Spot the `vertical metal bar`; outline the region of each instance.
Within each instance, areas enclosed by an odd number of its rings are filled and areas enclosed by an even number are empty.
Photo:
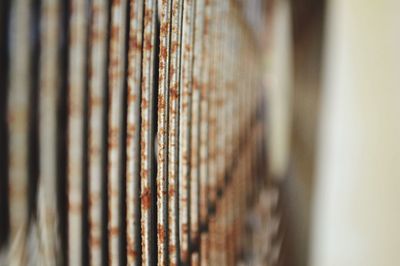
[[[8,264],[13,265],[26,264],[25,244],[27,228],[28,199],[27,197],[29,180],[28,166],[28,118],[29,110],[31,50],[29,44],[30,12],[31,1],[14,1],[11,5],[11,21],[10,26],[13,33],[11,36],[11,45],[15,49],[11,49],[10,61],[9,84],[9,96],[7,108],[7,117],[9,125],[9,180],[8,191],[10,206],[10,229],[9,240],[11,244],[9,252],[9,259]]]
[[[141,180],[141,228],[142,250],[142,265],[152,265],[156,263],[153,261],[157,259],[152,256],[152,212],[152,208],[156,203],[152,201],[152,194],[153,162],[153,157],[152,128],[153,126],[152,115],[154,91],[155,90],[153,82],[155,49],[156,11],[156,0],[146,0],[144,8],[143,54],[142,69],[142,85],[141,108],[141,168],[140,172]]]
[[[121,220],[121,209],[120,195],[122,188],[120,188],[120,181],[122,170],[121,160],[122,140],[122,129],[124,100],[125,66],[125,58],[126,30],[127,0],[113,1],[111,8],[110,52],[109,79],[109,101],[108,132],[108,196],[109,201],[108,208],[109,217],[108,226],[109,252],[109,265],[118,265],[119,263],[121,249],[126,247],[120,247],[120,238],[124,229],[120,228]]]
[[[190,124],[192,84],[193,45],[194,17],[194,10],[195,4],[194,0],[188,0],[183,3],[182,40],[182,51],[180,73],[180,89],[179,118],[179,152],[178,156],[179,170],[178,177],[179,175],[179,230],[180,252],[180,259],[182,264],[186,265],[189,261],[189,222],[190,170],[189,166],[190,154]]]
[[[107,1],[103,0],[93,0],[91,8],[92,16],[90,35],[90,41],[89,82],[89,142],[89,212],[89,242],[90,246],[89,253],[89,260],[91,265],[101,265],[102,253],[101,247],[102,235],[102,226],[105,221],[102,221],[102,187],[104,174],[103,171],[103,166],[106,149],[104,142],[105,134],[104,129],[105,97],[106,90],[107,56],[107,30],[108,20]]]
[[[86,27],[86,23],[85,19],[86,11],[85,1],[72,1],[70,9],[70,35],[69,44],[70,52],[69,56],[68,83],[69,94],[68,109],[69,116],[68,123],[68,174],[69,226],[69,263],[72,265],[82,265],[82,216],[83,166],[83,148],[84,138],[83,134],[85,75]]]
[[[204,0],[196,0],[195,7],[194,44],[193,64],[192,97],[191,132],[190,162],[190,237],[190,241],[193,246],[198,245],[199,237],[199,212],[200,176],[200,170],[199,172],[200,160],[200,97],[202,82],[202,55],[203,57],[202,48],[202,43],[204,20]]]
[[[199,201],[200,219],[201,227],[206,227],[208,215],[208,199],[209,159],[209,141],[208,134],[209,126],[208,122],[209,106],[209,88],[208,84],[209,70],[209,58],[210,48],[209,44],[210,38],[210,5],[209,1],[205,1],[204,12],[204,24],[202,45],[203,49],[201,62],[202,66],[200,79],[201,77],[200,106],[200,129],[199,146],[200,144],[199,153],[199,170],[200,186],[199,193],[200,197]],[[201,254],[201,259],[204,257]]]
[[[167,156],[168,140],[168,117],[169,87],[170,41],[171,27],[171,10],[172,0],[165,1],[159,0],[160,24],[160,42],[159,65],[159,77],[158,100],[158,112],[157,145],[157,233],[158,265],[166,265],[168,257],[167,229],[168,215],[167,205],[168,197],[168,189],[167,182],[168,174],[167,170],[168,160]]]
[[[127,214],[126,221],[127,229],[126,233],[127,245],[127,261],[128,265],[139,265],[140,233],[140,201],[139,197],[140,189],[140,184],[139,180],[140,176],[140,103],[141,76],[142,48],[143,12],[143,0],[130,0],[129,34],[127,84],[127,119],[126,154],[126,202]]]
[[[56,182],[57,172],[56,168],[58,159],[56,147],[57,137],[57,98],[60,88],[60,63],[59,46],[60,6],[60,2],[51,0],[43,0],[41,4],[41,19],[40,23],[41,31],[40,77],[39,100],[39,148],[40,152],[39,165],[38,204],[37,208],[38,212],[38,225],[40,234],[41,254],[39,261],[42,265],[55,265],[58,261],[58,241],[57,232],[58,226],[56,198]]]
[[[183,4],[183,0],[173,0],[172,5],[171,30],[171,48],[169,73],[170,77],[169,94],[169,122],[168,157],[168,226],[168,240],[169,260],[171,266],[178,265],[179,244],[178,227],[178,177],[178,145],[179,123],[179,115],[180,85],[179,79],[180,69],[181,34],[182,10]]]
[[[217,190],[220,194],[224,186],[225,164],[225,159],[224,155],[225,151],[224,146],[226,130],[225,131],[224,122],[225,118],[224,115],[225,101],[224,96],[225,98],[224,86],[222,77],[223,77],[225,69],[222,54],[222,28],[224,23],[223,12],[223,0],[216,2],[214,7],[215,29],[215,57],[214,69],[215,81],[215,106],[216,114],[215,118],[216,124],[215,128],[216,136],[215,153],[217,186]],[[218,22],[217,22],[216,18],[218,18]]]
[[[215,79],[216,77],[216,57],[215,59],[216,54],[215,50],[216,46],[215,31],[216,26],[215,19],[216,21],[215,13],[215,9],[216,0],[210,0],[206,8],[207,34],[205,37],[205,42],[207,43],[208,67],[208,76],[207,83],[209,100],[208,111],[208,149],[208,201],[211,206],[215,205],[217,198],[217,163],[216,158],[217,146],[217,112],[216,99],[217,91]]]
[[[233,157],[234,145],[233,141],[234,135],[234,125],[235,121],[234,108],[234,85],[235,87],[234,78],[234,71],[233,73],[234,65],[234,50],[233,52],[234,41],[232,37],[233,34],[231,29],[232,23],[230,16],[228,15],[230,11],[230,2],[228,1],[225,29],[225,37],[226,35],[225,43],[226,75],[226,91],[227,95],[226,95],[228,103],[226,114],[227,128],[226,132],[227,136],[226,139],[227,159],[227,167],[231,168],[230,171],[230,175],[232,175],[233,162],[234,156]]]

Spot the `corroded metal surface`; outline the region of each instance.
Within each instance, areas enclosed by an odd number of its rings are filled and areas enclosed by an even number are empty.
[[[11,26],[16,32],[11,40],[11,44],[16,48],[12,51],[11,57],[9,77],[9,97],[7,109],[7,118],[9,125],[9,171],[8,169],[9,179],[8,192],[10,203],[10,232],[9,236],[11,244],[9,263],[12,265],[22,264],[26,263],[26,249],[25,245],[27,229],[28,200],[27,196],[28,190],[28,151],[27,147],[28,141],[29,96],[30,90],[29,77],[30,73],[31,47],[23,44],[28,43],[29,37],[30,1],[14,1],[11,7],[12,11]]]
[[[185,1],[183,6],[182,31],[180,79],[179,123],[179,137],[178,141],[179,145],[178,163],[179,169],[178,177],[179,201],[179,226],[180,260],[181,264],[187,264],[189,261],[189,229],[190,183],[190,164],[190,131],[191,109],[192,81],[193,51],[194,12],[194,1],[192,0]]]
[[[105,138],[105,121],[104,117],[106,100],[105,102],[107,63],[107,30],[108,22],[107,2],[103,0],[97,0],[92,2],[91,7],[92,16],[90,28],[89,42],[90,48],[90,61],[88,66],[89,90],[88,107],[89,111],[88,160],[89,168],[88,173],[89,183],[89,234],[90,256],[89,260],[91,265],[101,265],[101,260],[103,256],[101,247],[102,237],[102,227],[105,221],[102,221],[102,205],[104,177],[104,165],[106,147],[104,142]]]
[[[183,0],[173,0],[172,3],[171,26],[171,48],[170,55],[169,78],[169,101],[168,142],[168,241],[169,263],[172,266],[178,265],[179,259],[179,235],[178,210],[179,206],[178,199],[178,153],[179,115],[180,87],[181,86],[180,79],[181,39],[183,4]]]
[[[143,53],[141,89],[141,142],[140,146],[141,162],[140,174],[141,188],[141,237],[142,265],[153,265],[156,259],[152,254],[154,239],[154,232],[151,225],[154,223],[153,217],[155,202],[153,202],[153,189],[152,182],[154,177],[153,166],[153,152],[154,148],[153,131],[153,110],[155,87],[153,75],[154,75],[155,42],[156,34],[156,0],[146,0],[144,7]]]
[[[262,64],[252,26],[244,19],[247,5],[244,1],[218,0],[116,0],[71,1],[69,6],[58,1],[42,0],[40,13],[30,13],[31,1],[16,1],[10,4],[12,28],[19,34],[11,33],[13,47],[10,59],[7,104],[9,143],[8,185],[9,217],[2,218],[11,221],[8,237],[14,248],[6,247],[7,258],[13,266],[24,260],[25,246],[38,246],[38,265],[230,265],[272,262],[279,253],[279,247],[269,250],[259,248],[264,238],[270,239],[279,223],[265,234],[258,234],[248,221],[249,212],[260,209],[254,217],[265,222],[271,217],[272,202],[263,206],[266,197],[260,192],[265,183],[264,118],[262,114],[265,103],[261,81]],[[40,17],[40,50],[38,62],[32,63],[29,23],[31,14]],[[32,145],[27,145],[30,127],[29,115],[34,95],[38,100],[38,151],[31,151]],[[30,89],[31,67],[39,64],[39,87],[37,91]],[[39,182],[29,179],[29,168],[38,163]],[[27,206],[26,190],[34,192],[37,208]],[[259,256],[247,256],[257,249]],[[30,209],[38,211],[32,215],[26,214]],[[30,157],[38,153],[38,162]],[[0,251],[0,265],[4,261]]]
[[[128,265],[139,265],[140,235],[140,225],[139,221],[140,213],[140,199],[139,195],[140,187],[139,177],[140,169],[140,106],[141,97],[140,93],[141,85],[141,67],[143,40],[142,32],[143,28],[143,0],[130,0],[129,29],[128,52],[127,89],[127,111],[126,154],[126,221],[127,261]]]
[[[126,20],[128,4],[127,0],[113,1],[111,8],[111,17],[109,53],[109,68],[108,72],[109,78],[109,103],[108,126],[108,220],[109,261],[110,265],[118,265],[119,263],[121,249],[125,248],[120,245],[120,239],[125,229],[121,228],[121,195],[122,191],[121,184],[122,162],[123,129],[122,123],[123,119],[124,98],[125,74],[125,61],[126,51],[125,47],[127,36],[126,28],[127,18]]]
[[[199,241],[199,219],[200,201],[199,203],[200,195],[200,161],[200,102],[202,75],[202,54],[203,48],[202,38],[197,38],[203,34],[204,18],[204,0],[197,0],[195,3],[195,14],[194,35],[193,50],[194,48],[193,56],[192,91],[191,107],[190,142],[190,241],[193,246]],[[197,263],[193,262],[193,257],[191,262],[196,265],[198,264],[199,258],[198,254],[195,256]]]
[[[38,264],[47,265],[53,265],[60,262],[60,253],[65,257],[68,255],[60,252],[60,240],[59,231],[60,218],[57,217],[57,194],[56,185],[58,176],[57,167],[60,159],[57,148],[57,142],[60,138],[57,134],[57,112],[59,108],[59,97],[61,90],[61,72],[60,68],[61,62],[60,48],[61,44],[59,31],[61,16],[61,1],[46,0],[41,2],[41,14],[40,27],[43,29],[40,37],[41,49],[40,60],[39,103],[39,165],[40,171],[38,189],[38,203],[37,201],[38,215],[37,227],[40,234],[41,252],[42,256],[38,259]]]
[[[83,147],[84,143],[83,129],[84,125],[84,111],[85,81],[86,77],[85,72],[86,60],[87,56],[86,51],[86,32],[87,28],[85,15],[86,11],[86,5],[84,1],[72,1],[70,6],[69,35],[69,64],[68,87],[69,91],[68,104],[68,179],[68,195],[69,219],[68,226],[69,230],[68,240],[69,245],[68,250],[69,252],[68,259],[71,265],[81,265],[82,249],[82,204],[84,153]]]
[[[168,159],[167,155],[168,139],[168,119],[169,87],[170,34],[171,28],[171,10],[172,0],[165,1],[159,0],[160,31],[159,68],[158,109],[157,148],[157,233],[157,253],[158,265],[166,265],[168,258],[168,245],[167,234],[168,212],[167,206],[168,196],[168,185],[167,181],[168,175],[167,169]]]

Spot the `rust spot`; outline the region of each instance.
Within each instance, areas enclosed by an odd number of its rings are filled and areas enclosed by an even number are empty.
[[[198,90],[199,88],[199,84],[198,80],[194,77],[192,81],[192,86],[193,90]]]
[[[96,203],[100,202],[101,197],[99,193],[91,193],[88,200],[89,202],[89,206],[94,206],[94,203]]]
[[[157,230],[157,232],[160,237],[160,242],[163,243],[164,243],[165,239],[165,231],[164,226],[159,224]]]
[[[102,98],[101,97],[97,97],[93,96],[94,97],[90,97],[90,101],[89,103],[90,107],[101,106],[103,101],[102,102]]]
[[[175,189],[173,187],[169,187],[168,192],[168,193],[170,197],[174,197],[175,195]]]
[[[169,24],[167,23],[162,23],[161,27],[160,28],[160,34],[162,35],[166,35],[168,32]]]
[[[173,253],[176,252],[176,246],[174,245],[170,245],[168,249],[169,251],[169,253]]]
[[[99,247],[101,243],[101,239],[98,237],[91,236],[90,239],[90,247]]]
[[[185,261],[187,261],[188,257],[188,251],[186,250],[182,250],[181,252],[182,256],[182,260]]]
[[[74,202],[68,201],[68,208],[71,213],[80,213],[80,212],[82,208],[81,203],[79,202]]]
[[[144,109],[148,108],[149,104],[148,105],[148,100],[144,98],[143,97],[141,104],[142,109]]]
[[[114,148],[116,147],[118,143],[118,139],[119,129],[117,128],[111,128],[109,132],[108,145],[109,149]]]
[[[162,109],[166,108],[165,107],[165,100],[164,95],[159,95],[158,102],[158,106],[159,110]]]
[[[135,102],[137,98],[137,95],[131,92],[129,92],[128,99],[129,102]]]
[[[160,50],[160,55],[165,61],[166,59],[168,54],[167,49],[166,47],[162,46]]]
[[[188,44],[186,44],[185,47],[186,52],[189,53],[191,49],[191,46]]]
[[[91,38],[93,41],[97,41],[100,40],[101,37],[104,36],[103,32],[101,32],[97,30],[92,30],[90,36],[91,34]]]
[[[175,73],[175,69],[174,66],[171,66],[169,70],[170,71],[169,74],[170,80],[172,78]]]
[[[176,42],[175,42],[171,45],[172,53],[175,53],[177,50],[179,46],[180,45]]]
[[[113,27],[112,25],[111,33],[111,37],[112,39],[116,39],[117,38],[119,34],[119,29],[120,31],[119,27],[114,25]]]
[[[141,199],[142,201],[142,207],[145,209],[149,209],[151,204],[151,194],[149,189],[147,188],[146,187],[142,193]]]
[[[172,100],[173,98],[173,100],[178,98],[179,93],[177,88],[176,84],[170,88],[170,94]]]
[[[117,227],[113,227],[109,228],[109,233],[111,236],[115,236],[119,234],[119,228]]]
[[[137,253],[133,248],[128,248],[127,250],[128,256],[135,258],[136,258],[138,254]]]
[[[144,41],[144,46],[142,47],[146,50],[152,50],[153,45],[152,44],[152,40],[150,38],[146,38]]]
[[[132,38],[130,44],[130,46],[131,48],[139,50],[141,48],[141,44],[139,40],[140,39],[134,38]]]
[[[188,225],[186,224],[182,224],[182,229],[183,233],[186,233],[184,234],[188,233]]]

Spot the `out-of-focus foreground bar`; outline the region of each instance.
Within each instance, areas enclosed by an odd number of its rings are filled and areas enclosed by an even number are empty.
[[[275,234],[280,221],[272,219],[277,211],[278,192],[268,186],[266,158],[265,90],[262,80],[261,32],[265,23],[268,9],[264,1],[214,0],[68,0],[2,0],[1,4],[0,41],[1,48],[0,79],[0,265],[235,265],[239,264],[274,265],[280,255],[273,243],[280,240]]]

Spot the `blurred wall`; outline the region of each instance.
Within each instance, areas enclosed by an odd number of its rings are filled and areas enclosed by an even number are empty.
[[[308,260],[310,201],[314,176],[314,170],[317,121],[319,110],[319,101],[321,66],[322,36],[324,9],[324,1],[308,0],[299,1],[277,0],[272,2],[271,37],[271,44],[269,48],[270,58],[268,97],[270,121],[268,131],[269,135],[270,161],[271,174],[279,184],[282,193],[283,229],[285,233],[281,258],[281,265],[299,266],[306,265]]]
[[[395,266],[400,264],[400,203],[400,115],[400,17],[398,13],[400,9],[400,2],[395,0],[364,1],[360,0],[329,0],[327,18],[324,82],[321,107],[322,111],[320,118],[321,126],[319,140],[316,187],[314,197],[311,255],[310,266],[335,266],[340,265],[363,266]]]

